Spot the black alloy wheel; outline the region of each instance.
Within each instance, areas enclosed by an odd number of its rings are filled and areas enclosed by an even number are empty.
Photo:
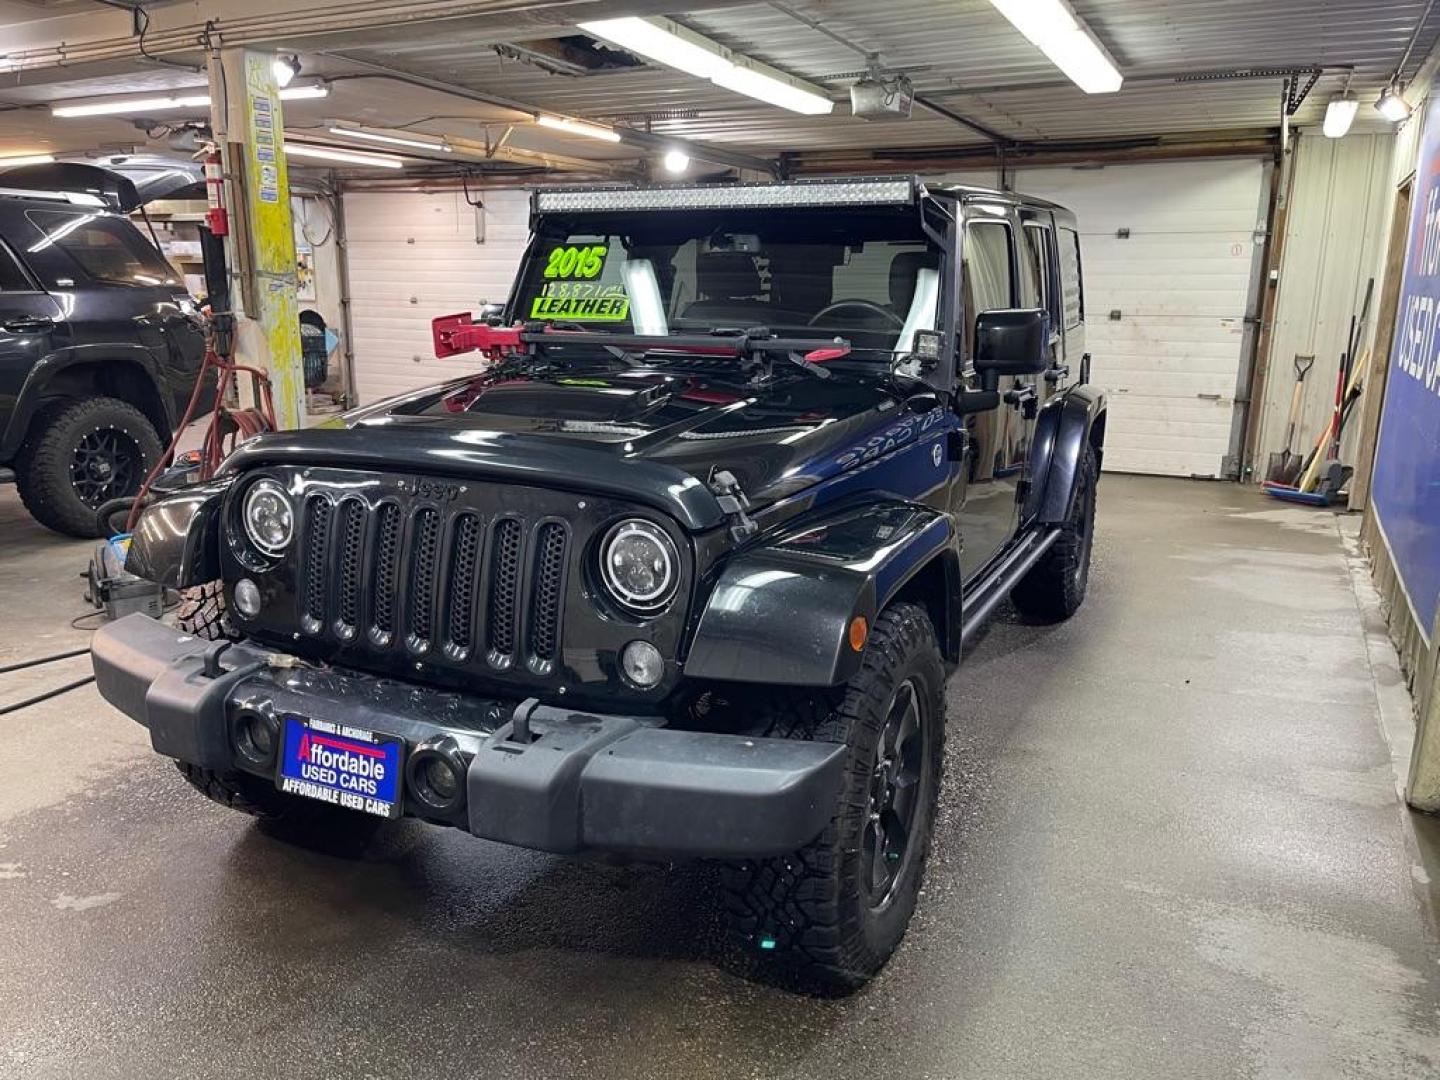
[[[142,480],[143,458],[140,446],[133,436],[117,427],[99,427],[83,435],[74,449],[70,466],[71,482],[76,494],[85,505],[97,508],[106,501],[137,493]]]
[[[876,759],[871,776],[867,818],[862,839],[862,855],[867,871],[863,877],[871,910],[883,910],[891,901],[904,871],[911,865],[906,857],[914,830],[920,782],[925,765],[924,710],[913,679],[907,679],[895,691],[876,750]]]

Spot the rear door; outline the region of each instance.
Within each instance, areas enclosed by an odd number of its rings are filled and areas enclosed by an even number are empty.
[[[0,243],[0,446],[11,449],[22,433],[7,430],[26,379],[37,362],[63,342],[66,332],[60,306],[30,278],[7,245]]]

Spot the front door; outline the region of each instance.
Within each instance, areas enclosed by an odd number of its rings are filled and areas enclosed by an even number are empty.
[[[4,430],[14,412],[26,379],[39,360],[55,349],[66,333],[60,307],[50,295],[38,288],[21,267],[7,246],[0,242],[0,444],[10,448],[20,438],[21,432]]]

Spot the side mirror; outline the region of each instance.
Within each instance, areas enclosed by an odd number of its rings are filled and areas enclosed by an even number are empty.
[[[1039,374],[1049,366],[1049,318],[1045,310],[1038,309],[1000,309],[981,312],[976,319],[974,366],[986,388],[993,388],[1001,375]]]

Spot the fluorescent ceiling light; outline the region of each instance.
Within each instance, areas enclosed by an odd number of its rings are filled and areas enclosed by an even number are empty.
[[[403,163],[400,157],[305,144],[287,142],[284,147],[287,157],[307,157],[359,165],[397,169],[402,167]]]
[[[1386,120],[1397,123],[1406,120],[1412,112],[1412,107],[1392,86],[1386,89],[1375,103],[1375,107]]]
[[[452,147],[442,139],[437,137],[432,141],[425,141],[419,138],[411,138],[395,136],[363,129],[338,126],[330,126],[329,132],[335,135],[427,150],[452,153]]]
[[[23,166],[54,163],[55,159],[52,154],[32,154],[9,157],[0,157],[0,169]]]
[[[833,103],[822,88],[793,78],[780,71],[747,57],[741,56],[669,19],[628,17],[577,23],[579,29],[647,59],[690,75],[707,79],[721,87],[765,102],[808,115],[824,115],[833,111]]]
[[[143,113],[182,108],[208,108],[211,102],[209,94],[192,94],[102,101],[83,104],[52,106],[52,117],[66,118],[133,113]],[[325,84],[286,87],[278,92],[280,100],[296,100],[325,98],[330,91]]]
[[[1002,14],[1034,45],[1038,48],[1069,78],[1087,93],[1106,93],[1119,91],[1123,78],[1104,49],[1074,12],[1066,0],[991,0],[992,5]]]
[[[736,64],[712,80],[718,86],[806,115],[827,115],[833,110],[833,103],[830,99],[803,89],[788,81],[773,77],[753,68]]]
[[[1345,96],[1334,97],[1328,104],[1323,123],[1323,133],[1326,137],[1339,139],[1347,134],[1356,116],[1359,105],[1358,99]]]
[[[609,127],[556,117],[542,115],[536,118],[538,124],[545,127],[608,142],[618,143],[622,140],[619,133]]]
[[[671,149],[664,154],[662,161],[665,170],[673,174],[683,173],[688,167],[691,160],[688,155],[678,149]]]

